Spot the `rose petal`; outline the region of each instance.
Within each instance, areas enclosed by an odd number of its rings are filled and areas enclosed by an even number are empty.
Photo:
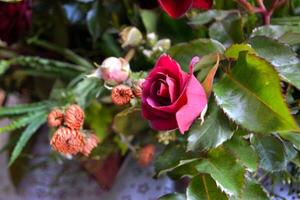
[[[175,117],[166,119],[160,118],[158,118],[154,120],[152,120],[151,119],[150,124],[153,129],[164,131],[165,130],[169,130],[176,129],[178,127]]]
[[[187,103],[182,107],[180,109],[176,114],[176,118],[178,125],[179,129],[182,134],[189,129],[193,122],[200,114],[207,104],[207,98],[205,92],[203,88],[193,74],[186,89]]]
[[[171,102],[172,103],[177,100],[175,99],[178,98],[178,91],[176,91],[176,81],[172,78],[168,76],[167,75],[166,80],[168,87],[168,91]]]
[[[193,122],[200,114],[203,111],[207,104],[207,99],[205,91],[202,86],[193,74],[193,69],[195,64],[199,61],[199,57],[194,57],[191,62],[190,65],[190,80],[188,81],[185,93],[187,98],[187,103],[182,107],[180,109],[176,114],[176,118],[178,125],[179,129],[182,134],[189,129]]]
[[[182,16],[192,7],[193,1],[194,0],[158,0],[159,3],[161,7],[170,17],[174,18],[178,18]]]
[[[193,6],[192,6],[193,8],[202,9],[206,10],[211,8],[213,4],[213,0],[194,0]]]

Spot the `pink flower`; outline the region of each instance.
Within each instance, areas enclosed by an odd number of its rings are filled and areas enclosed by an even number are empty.
[[[101,75],[104,81],[109,84],[112,85],[116,85],[121,83],[127,80],[129,76],[130,72],[130,67],[129,62],[122,58],[110,57],[108,58],[106,58],[102,63],[100,67]]]
[[[206,10],[211,8],[213,3],[213,0],[158,0],[159,3],[161,7],[169,16],[173,18],[177,18],[181,17],[188,11],[192,8],[202,9]]]
[[[193,66],[199,61],[199,57],[194,57],[191,62],[189,74],[185,73],[177,62],[167,55],[162,55],[157,61],[155,66],[146,79],[143,85],[142,104],[142,111],[143,117],[149,120],[153,128],[159,130],[170,130],[178,128],[182,134],[183,133],[188,130],[194,121],[201,113],[207,105],[207,98],[203,88],[193,74]]]
[[[22,0],[22,1],[15,3],[0,2],[0,39],[8,43],[12,43],[18,40],[31,25],[32,10],[31,9],[31,0]]]

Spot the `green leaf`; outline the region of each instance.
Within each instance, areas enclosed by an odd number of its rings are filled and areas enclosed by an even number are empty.
[[[260,184],[258,184],[253,181],[247,180],[246,183],[245,187],[242,192],[240,197],[233,197],[229,199],[231,200],[268,200],[270,199],[266,193],[262,188]]]
[[[228,199],[226,195],[218,188],[214,180],[208,175],[200,175],[195,177],[191,180],[191,181],[187,189],[187,200],[226,200]]]
[[[52,107],[52,102],[48,101],[42,101],[42,102],[27,104],[23,104],[10,107],[4,107],[0,108],[0,117],[4,117],[17,115],[27,113],[34,112],[39,110],[46,109]]]
[[[101,2],[102,1],[95,1],[95,2],[92,9],[87,13],[87,19],[86,17],[88,29],[92,37],[94,42],[99,38],[102,32],[104,27],[102,27],[103,22],[104,18],[103,13]]]
[[[291,115],[283,98],[281,93],[280,80],[276,72],[269,63],[253,54],[248,54],[245,52],[241,52],[237,62],[231,71],[224,74],[223,78],[215,85],[214,90],[217,102],[220,105],[227,115],[237,123],[252,131],[259,132],[264,134],[278,131],[279,132],[285,132],[299,129],[295,121]]]
[[[234,155],[240,162],[241,163],[251,171],[253,172],[257,170],[258,168],[258,157],[256,153],[252,147],[251,148],[251,144],[246,141],[241,137],[239,133],[242,130],[238,130],[234,135],[228,142],[224,143],[224,147]]]
[[[156,160],[154,165],[155,165],[156,176],[160,176],[160,175],[173,170],[174,169],[178,167],[194,161],[198,159],[195,154],[190,152],[186,152],[184,146],[177,144],[179,145],[168,145],[164,151]]]
[[[289,46],[283,44],[275,40],[266,37],[258,36],[257,37],[251,38],[250,41],[252,48],[254,48],[258,55],[264,58],[272,64],[279,73],[283,79],[290,83],[299,89],[300,89],[300,62],[296,55]]]
[[[211,175],[211,176],[226,193],[230,195],[239,195],[244,187],[244,179],[245,171],[243,167],[236,160],[231,154],[227,152],[222,148],[212,150],[208,155],[208,158],[201,161],[195,168],[201,173],[207,173]]]
[[[290,45],[294,45],[299,44],[300,40],[300,26],[293,26],[275,25],[266,25],[268,26],[263,26],[255,28],[252,33],[251,37],[258,36],[265,36],[270,38],[279,40],[280,42],[285,43]]]
[[[97,78],[93,78],[93,77],[91,78],[85,78],[77,84],[73,91],[76,98],[76,101],[80,106],[85,107],[94,99],[98,96],[100,95],[103,90],[102,82]]]
[[[204,122],[202,126],[200,122],[193,123],[195,124],[190,128],[189,133],[187,150],[190,151],[194,151],[199,150],[203,151],[212,148],[214,148],[220,145],[224,142],[231,138],[234,132],[234,131],[230,125],[228,120],[224,113],[222,111],[218,106],[213,103],[211,107],[211,111]]]
[[[280,134],[281,137],[293,143],[293,144],[300,152],[300,133],[294,132],[290,132],[288,133]]]
[[[156,31],[157,23],[158,17],[156,13],[150,10],[141,10],[141,18],[145,27],[147,31],[147,33],[157,32]]]
[[[164,195],[164,196],[159,198],[158,200],[186,200],[186,197],[182,194],[166,194],[168,195]]]
[[[141,115],[141,108],[132,107],[127,109],[126,109],[119,113],[114,117],[113,128],[114,131],[125,135],[134,135],[139,133],[146,129],[147,129],[148,125],[147,121],[144,120]],[[136,122],[134,125],[131,123]]]
[[[17,143],[12,153],[12,155],[9,162],[9,166],[11,166],[18,157],[23,149],[24,147],[32,136],[42,124],[44,124],[46,121],[47,114],[43,112],[39,112],[41,113],[36,113],[32,119],[32,120],[28,127],[25,129]]]
[[[198,39],[187,43],[183,43],[177,44],[171,47],[168,53],[176,60],[181,64],[181,67],[187,71],[189,63],[194,56],[203,56],[212,53],[223,53],[225,49],[223,45],[217,41],[216,40],[208,39]]]
[[[225,53],[224,53],[227,58],[236,60],[239,56],[239,53],[243,51],[247,51],[247,52],[252,54],[256,54],[255,50],[248,44],[233,44],[233,45],[226,49]]]
[[[10,66],[10,62],[6,60],[0,60],[0,75],[4,74],[8,69]]]
[[[195,167],[199,162],[199,160],[194,160],[196,161],[190,162],[188,163],[175,168],[167,173],[169,177],[171,177],[173,179],[178,180],[184,177],[193,177],[199,174]]]
[[[258,137],[253,137],[251,138],[251,142],[255,148],[258,155],[259,155],[260,161],[260,167],[265,170],[268,171],[272,171],[270,172],[277,171],[286,170],[287,164],[295,157],[297,153],[295,149],[294,150],[291,144],[280,140],[272,135],[268,135],[270,136]]]
[[[100,142],[104,140],[107,136],[109,132],[109,128],[113,120],[113,110],[109,108],[111,107],[104,106],[99,103],[95,101],[92,101],[92,102],[86,110],[85,109],[86,122],[97,136],[100,140]]]
[[[235,13],[231,13],[222,20],[218,20],[212,24],[209,28],[209,34],[210,38],[217,40],[223,43],[230,43],[234,42],[239,43],[243,41],[244,41],[243,28],[243,24],[242,19],[239,13],[237,12]]]
[[[37,114],[35,113],[30,113],[26,115],[19,118],[15,120],[11,123],[5,126],[0,128],[0,134],[3,133],[12,131],[23,127],[27,125],[28,124],[29,124],[35,119]]]
[[[42,47],[51,51],[53,51],[60,54],[70,61],[78,65],[88,69],[93,69],[94,67],[89,61],[77,54],[71,50],[66,48],[61,47],[46,41],[37,39],[36,37],[29,39],[28,42],[30,44],[36,45],[40,47]]]
[[[194,17],[189,21],[189,25],[198,26],[200,26],[208,23],[214,20],[218,20],[218,21],[222,20],[226,17],[231,13],[233,13],[232,11],[218,10],[207,10],[209,11],[202,12],[198,14],[198,15]]]

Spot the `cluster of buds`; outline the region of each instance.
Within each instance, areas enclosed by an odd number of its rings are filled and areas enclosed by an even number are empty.
[[[112,90],[111,95],[112,102],[116,105],[120,106],[125,105],[129,103],[133,97],[140,99],[142,95],[142,86],[145,80],[144,79],[140,79],[138,80],[133,82],[131,87],[126,85],[119,85],[115,86]]]
[[[144,49],[143,52],[144,55],[150,58],[154,56],[165,52],[169,50],[171,46],[171,40],[167,38],[164,38],[159,40],[157,39],[157,35],[154,33],[150,33],[148,34],[147,35],[147,41],[151,49]]]
[[[158,142],[164,144],[164,145],[168,145],[169,143],[177,140],[176,133],[173,131],[166,131],[164,132],[159,132],[158,137],[157,135],[158,139]]]
[[[48,118],[48,123],[49,127],[58,127],[53,136],[50,142],[51,145],[54,150],[60,153],[68,155],[76,155],[77,153],[81,153],[86,156],[88,156],[94,148],[98,145],[99,141],[95,134],[84,133],[82,130],[81,131],[85,116],[83,111],[80,106],[76,105],[71,105],[63,112],[58,109],[54,109],[49,113]]]

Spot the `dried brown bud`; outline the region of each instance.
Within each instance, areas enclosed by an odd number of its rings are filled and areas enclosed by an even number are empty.
[[[80,106],[76,105],[71,105],[66,109],[64,119],[64,124],[68,127],[72,129],[79,130],[83,124],[85,115],[84,116],[84,112]]]
[[[85,143],[84,147],[81,152],[83,155],[88,156],[89,156],[92,150],[98,145],[99,141],[99,140],[95,134],[87,134],[85,137]]]
[[[133,84],[133,92],[136,98],[141,98],[142,96],[142,90],[143,84],[145,81],[145,79],[141,79],[137,81]]]
[[[153,159],[155,151],[155,146],[151,144],[149,144],[147,145],[140,150],[139,154],[139,158],[138,162],[140,166],[144,167],[148,166]]]
[[[63,154],[77,154],[77,153],[82,151],[84,147],[84,134],[77,130],[73,130],[69,128],[63,127],[61,127],[55,132],[52,138],[50,143],[52,147],[54,150]]]
[[[133,92],[132,92],[131,88],[125,85],[118,85],[112,89],[111,97],[114,104],[119,105],[119,106],[128,104],[133,96]]]
[[[53,109],[49,114],[47,119],[49,127],[57,127],[63,124],[63,121],[64,115],[62,111],[56,108],[57,109]]]

